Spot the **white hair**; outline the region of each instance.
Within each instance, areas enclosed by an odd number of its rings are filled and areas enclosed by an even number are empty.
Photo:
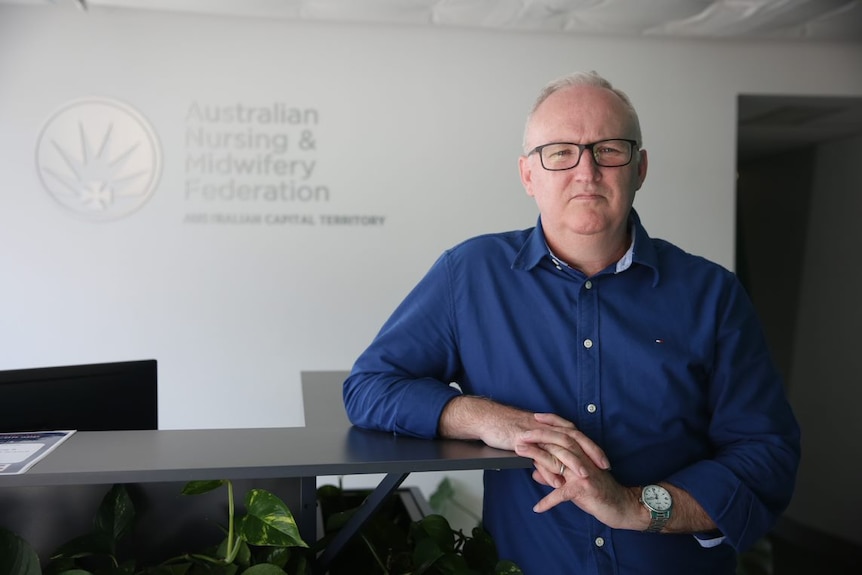
[[[523,146],[526,154],[527,138],[527,132],[534,113],[546,99],[554,93],[565,88],[579,86],[592,86],[606,89],[617,95],[623,104],[630,117],[630,120],[635,131],[635,138],[638,142],[638,146],[642,146],[642,137],[639,119],[636,111],[628,95],[615,87],[606,79],[593,70],[589,72],[575,72],[552,81],[545,86],[539,94],[528,115],[524,132]]]

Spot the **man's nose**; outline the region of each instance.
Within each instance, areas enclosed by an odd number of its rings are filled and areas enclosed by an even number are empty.
[[[575,174],[575,178],[579,180],[587,180],[592,181],[598,179],[600,175],[599,167],[596,163],[595,158],[591,149],[584,149],[577,165],[572,169]]]

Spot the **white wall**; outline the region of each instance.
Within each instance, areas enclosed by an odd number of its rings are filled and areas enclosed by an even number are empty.
[[[4,275],[0,285],[0,369],[152,357],[159,359],[161,427],[182,428],[300,425],[299,371],[347,369],[401,298],[446,247],[480,232],[532,226],[537,212],[519,186],[516,167],[524,116],[539,88],[549,79],[577,69],[597,69],[629,93],[640,111],[651,171],[636,203],[649,231],[732,268],[733,250],[736,97],[741,93],[862,95],[862,47],[796,44],[615,39],[546,34],[316,24],[93,9],[88,13],[0,5],[0,259]],[[188,112],[193,104],[264,106],[274,103],[317,110],[320,122],[312,127],[316,151],[289,150],[285,156],[315,160],[314,181],[331,189],[328,203],[207,202],[185,198]],[[40,132],[53,113],[74,99],[105,96],[127,103],[149,121],[163,151],[161,178],[149,201],[133,214],[115,221],[94,223],[73,215],[48,195],[34,159]],[[385,225],[368,227],[184,224],[187,214],[215,213],[384,215]],[[248,181],[269,180],[258,173]]]

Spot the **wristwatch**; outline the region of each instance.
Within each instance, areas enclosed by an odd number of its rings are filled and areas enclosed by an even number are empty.
[[[658,485],[653,484],[643,487],[640,500],[649,511],[651,517],[650,526],[644,531],[650,533],[659,533],[669,520],[672,512],[673,502],[671,495],[666,489]]]

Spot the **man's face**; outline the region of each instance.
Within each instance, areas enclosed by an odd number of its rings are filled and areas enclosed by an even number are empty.
[[[647,165],[646,151],[634,149],[631,164],[619,167],[598,167],[589,150],[584,150],[577,166],[566,171],[548,171],[543,168],[538,153],[520,159],[521,179],[527,193],[535,199],[542,218],[542,224],[548,238],[556,243],[577,236],[590,236],[603,233],[616,234],[625,229],[627,219],[635,194],[645,178]],[[612,91],[590,86],[576,86],[562,89],[549,96],[535,112],[527,128],[526,141],[529,150],[551,142],[568,142],[586,144],[607,139],[635,139],[635,129],[623,104]]]

